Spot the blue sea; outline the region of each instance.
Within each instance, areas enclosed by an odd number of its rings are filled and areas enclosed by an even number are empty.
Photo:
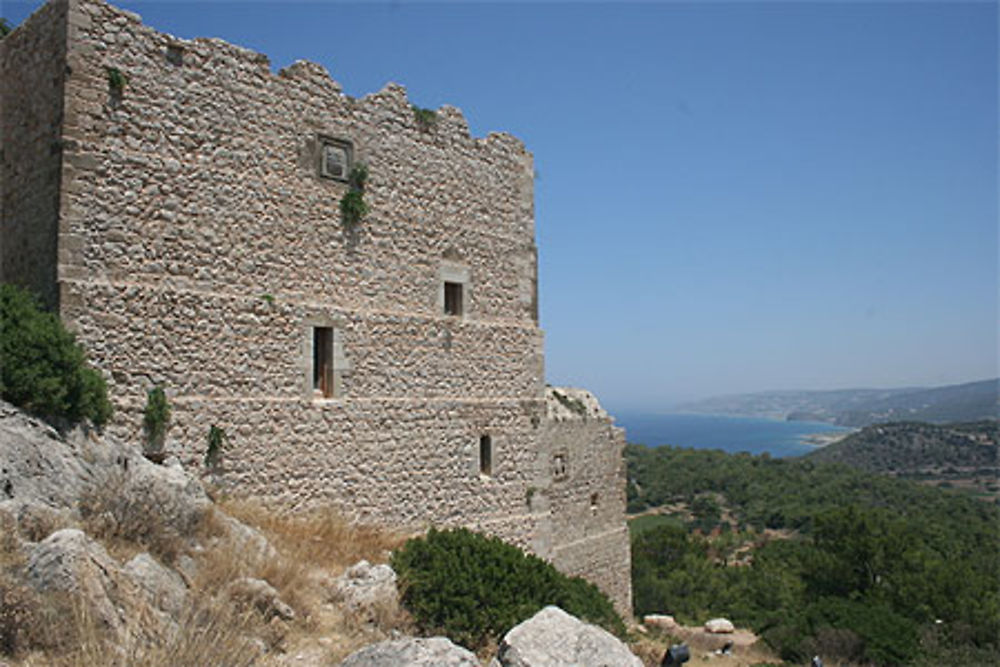
[[[850,429],[817,422],[792,422],[770,419],[687,414],[641,414],[617,413],[615,417],[616,424],[625,428],[627,441],[653,447],[664,445],[701,449],[720,449],[731,453],[746,452],[753,454],[769,453],[772,457],[790,457],[802,455],[814,450],[816,446],[803,441],[805,436],[819,433],[846,432]]]

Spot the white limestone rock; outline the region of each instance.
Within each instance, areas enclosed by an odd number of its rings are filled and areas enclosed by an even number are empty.
[[[390,610],[398,607],[397,575],[389,565],[382,564],[373,566],[366,560],[362,560],[346,570],[343,575],[335,580],[333,586],[333,597],[353,612],[371,615],[378,610]]]
[[[406,638],[385,641],[362,648],[349,656],[340,663],[341,667],[480,667],[480,662],[473,653],[453,643],[445,637],[421,638],[406,637]]]
[[[502,667],[642,667],[642,661],[631,652],[625,644],[603,629],[581,621],[555,606],[548,606],[529,619],[516,626],[507,633],[500,644],[497,660]]]
[[[735,630],[733,623],[727,619],[723,618],[716,618],[710,620],[705,623],[704,628],[706,632],[716,634],[726,634],[733,633]]]

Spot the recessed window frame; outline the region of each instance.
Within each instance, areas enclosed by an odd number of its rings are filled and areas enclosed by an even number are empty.
[[[352,141],[335,137],[320,135],[318,138],[317,173],[320,178],[340,182],[347,182],[354,163],[354,150]],[[328,148],[336,149],[343,152],[344,162],[342,173],[334,173],[328,166],[327,160]]]
[[[332,327],[313,327],[312,358],[313,356],[312,373],[313,392],[317,397],[328,398],[333,398],[335,394],[334,379],[334,331]]]
[[[452,316],[461,317],[464,311],[463,303],[464,299],[464,284],[459,282],[444,281],[444,314]]]
[[[495,451],[492,437],[488,434],[481,434],[479,438],[478,461],[479,476],[493,478],[495,467],[494,463],[495,455]]]
[[[439,270],[439,283],[437,299],[438,312],[447,317],[461,319],[467,319],[470,313],[471,299],[471,270],[464,264],[446,260],[441,263]]]
[[[341,322],[327,317],[309,318],[304,322],[302,363],[303,375],[303,396],[312,401],[328,401],[343,398],[345,394],[345,381],[352,369],[351,364],[345,352],[345,341],[344,328]],[[325,365],[324,371],[319,365]]]

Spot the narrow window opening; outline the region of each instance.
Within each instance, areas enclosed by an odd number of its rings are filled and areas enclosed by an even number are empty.
[[[444,282],[444,313],[451,316],[461,316],[463,313],[463,285],[459,282]]]
[[[598,508],[598,493],[593,493],[590,497],[590,509],[592,514],[596,515]]]
[[[567,462],[567,456],[563,453],[558,453],[553,456],[552,463],[552,471],[554,480],[558,481],[566,479],[568,475]]]
[[[479,451],[480,474],[488,476],[492,476],[492,466],[493,450],[491,437],[487,435],[480,436]]]
[[[334,384],[333,379],[333,329],[329,327],[316,327],[313,331],[313,388],[315,393],[325,398],[333,397]]]

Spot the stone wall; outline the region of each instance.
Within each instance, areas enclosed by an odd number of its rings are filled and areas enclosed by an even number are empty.
[[[625,488],[624,431],[614,426],[611,418],[600,406],[592,394],[583,389],[549,387],[546,392],[547,415],[539,442],[541,466],[537,478],[543,502],[547,502],[551,523],[539,534],[550,543],[535,545],[561,570],[570,574],[584,576],[596,584],[614,600],[622,613],[631,613],[630,539],[624,519],[626,507]]]
[[[45,6],[0,41],[0,131],[3,137],[0,152],[0,281],[17,283],[32,290],[50,307],[57,307],[56,270],[61,155],[62,151],[60,128],[62,117],[66,43],[66,4],[53,3]]]
[[[392,84],[359,100],[346,96],[320,65],[299,62],[274,75],[265,56],[213,39],[180,40],[143,25],[138,16],[95,0],[57,0],[49,6],[65,14],[67,28],[58,255],[59,310],[107,377],[116,412],[110,427],[122,437],[142,438],[142,410],[150,387],[163,386],[174,409],[166,448],[191,466],[201,465],[210,425],[226,429],[225,479],[235,492],[269,498],[290,507],[331,504],[360,519],[408,527],[467,526],[499,535],[603,586],[625,611],[629,598],[620,436],[603,413],[582,424],[553,424],[545,399],[542,333],[538,327],[532,157],[518,140],[504,133],[472,138],[460,111],[442,106],[431,126],[420,124],[401,86]],[[349,183],[320,175],[322,145],[342,140],[369,171],[364,197],[370,211],[357,225],[345,224],[338,209]],[[549,436],[583,464],[569,481],[551,481]],[[321,340],[329,340],[330,377],[317,385],[319,374]],[[450,314],[444,283],[461,283],[461,308]],[[109,71],[121,72],[127,84],[118,91],[109,84]],[[491,455],[490,466],[481,461],[482,441]]]

